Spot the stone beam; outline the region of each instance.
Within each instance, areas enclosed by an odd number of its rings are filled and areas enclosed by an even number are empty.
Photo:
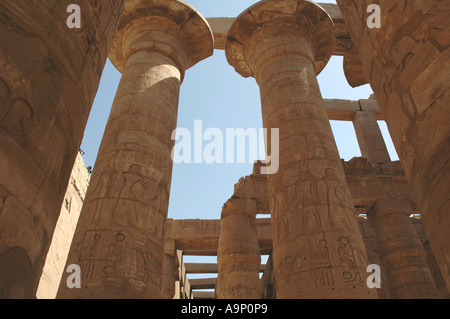
[[[191,288],[194,289],[213,289],[215,288],[217,279],[215,278],[202,278],[198,279],[190,279]]]
[[[175,240],[177,249],[183,250],[183,255],[200,255],[213,256],[217,255],[217,250],[220,231],[220,220],[204,220],[194,219],[178,220],[168,219],[168,224],[166,238]],[[260,248],[262,255],[269,254],[272,249],[272,245],[271,226],[269,218],[256,219],[256,225]]]
[[[376,120],[385,120],[381,112],[375,99],[361,99],[357,101],[350,100],[336,99],[324,99],[324,106],[327,112],[329,120],[349,121],[353,121],[356,112],[365,111],[370,111],[374,113]]]
[[[215,299],[215,292],[213,291],[193,291],[193,299]]]
[[[343,56],[346,50],[348,44],[351,38],[342,16],[341,12],[336,4],[319,3],[331,17],[335,25],[336,40],[336,46],[332,55]],[[228,32],[231,26],[234,22],[236,18],[213,17],[211,18],[206,18],[212,30],[214,35],[215,43],[214,48],[218,50],[225,50],[225,44]]]
[[[218,273],[218,265],[215,263],[185,263],[185,272],[189,274],[214,274]],[[266,265],[262,264],[259,267],[259,272],[264,272]]]

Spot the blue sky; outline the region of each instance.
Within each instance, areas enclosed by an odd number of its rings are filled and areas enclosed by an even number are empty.
[[[221,129],[224,133],[226,128],[262,128],[260,96],[258,86],[253,78],[245,79],[238,75],[227,62],[223,51],[215,50],[214,55],[188,70],[181,88],[178,119],[178,126],[192,130],[194,120],[202,120],[204,129],[212,127]],[[221,208],[224,202],[232,195],[234,185],[242,176],[249,175],[252,171],[252,164],[174,164],[168,217],[178,219],[186,218],[216,219],[220,218]],[[94,166],[95,160],[109,113],[121,75],[108,60],[105,68],[87,126],[81,147],[85,152],[84,159],[87,166]],[[342,57],[333,57],[330,62],[318,78],[323,97],[356,100],[362,98],[368,98],[372,91],[368,85],[353,89],[346,82],[342,67]],[[252,0],[192,0],[188,1],[206,17],[234,17],[258,1]],[[339,122],[331,121],[341,158],[348,160],[360,154],[353,127],[351,122]],[[398,159],[389,138],[388,147],[393,160]],[[383,134],[387,136],[387,128],[381,122]],[[335,3],[331,0],[322,0],[322,2]]]

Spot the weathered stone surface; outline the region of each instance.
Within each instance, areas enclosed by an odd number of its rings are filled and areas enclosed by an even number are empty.
[[[335,27],[336,46],[335,46],[333,51],[333,55],[343,56],[346,51],[347,46],[351,39],[343,18],[341,12],[336,4],[324,3],[317,3],[328,13],[333,20]],[[216,18],[207,18],[213,32],[215,41],[215,49],[224,50],[226,42],[228,32],[234,22],[235,22],[236,18],[224,17],[220,17]]]
[[[244,77],[254,76],[260,87],[264,128],[279,128],[279,141],[280,165],[277,174],[267,175],[271,203],[273,243],[273,262],[276,280],[277,298],[368,298],[376,296],[367,287],[363,279],[368,263],[364,245],[355,217],[350,193],[346,185],[344,173],[315,75],[323,69],[331,55],[335,43],[334,26],[328,14],[320,7],[309,1],[296,1],[279,0],[275,1],[261,1],[241,14],[231,28],[227,39],[226,54],[229,63]]]
[[[2,0],[0,6],[0,226],[0,297],[31,298],[35,296],[45,259],[55,227],[75,160],[117,23],[123,0],[95,1],[81,0],[77,2],[83,9],[83,21],[81,29],[69,29],[65,23],[68,17],[67,8],[73,1],[47,0],[39,1],[17,0]]]
[[[367,77],[365,73],[360,60],[359,55],[351,40],[350,40],[346,51],[344,55],[344,59],[343,63],[344,71],[345,76],[350,86],[354,88],[368,83]]]
[[[217,258],[218,264],[218,276],[216,290],[216,296],[220,299],[259,299],[261,296],[259,277],[259,268],[261,260],[255,220],[256,212],[253,205],[248,205],[251,199],[237,198],[232,197],[223,205],[221,220],[221,227],[219,241]]]
[[[390,157],[376,118],[374,113],[369,111],[357,111],[353,119],[353,125],[355,129],[356,135],[362,156],[367,157],[370,161],[375,162],[382,163],[390,161]]]
[[[389,287],[389,281],[386,274],[385,268],[383,264],[380,259],[380,255],[378,246],[378,242],[376,236],[375,229],[369,222],[366,215],[362,215],[358,217],[358,222],[360,226],[363,239],[366,249],[369,263],[380,266],[381,274],[381,287],[376,289],[377,294],[379,299],[391,299]]]
[[[48,254],[47,253],[45,264],[36,295],[40,299],[55,299],[62,275],[66,270],[64,268],[72,240],[79,217],[90,180],[90,177],[83,160],[78,154],[73,168],[69,183],[61,208],[61,212],[57,223]]]
[[[299,0],[264,0],[251,7],[237,18],[213,18],[206,20],[184,0],[128,0],[119,23],[124,0],[81,1],[82,29],[69,29],[66,25],[68,0],[42,0],[38,4],[22,0],[2,0],[0,10],[0,298],[53,298],[62,273],[59,298],[214,298],[214,292],[200,293],[192,289],[216,288],[218,297],[239,298],[368,298],[449,298],[450,258],[448,247],[450,220],[445,213],[449,207],[449,104],[450,6],[446,1],[380,1],[382,29],[371,29],[366,25],[368,0],[338,0],[342,13],[336,5]],[[180,85],[186,69],[212,54],[213,48],[226,50],[227,58],[242,76],[253,76],[260,85],[264,127],[280,129],[280,169],[276,175],[260,176],[261,163],[255,163],[253,174],[236,182],[234,194],[224,207],[222,220],[166,220],[171,177],[171,134],[176,125]],[[106,56],[111,46],[110,58],[123,75],[110,116],[68,262],[81,265],[83,289],[66,289],[65,262],[88,183],[88,175],[80,159],[75,160]],[[344,72],[352,87],[370,82],[376,96],[356,101],[322,99],[315,76],[324,68],[331,54],[344,55]],[[328,120],[353,121],[363,157],[347,161],[340,160]],[[401,162],[391,162],[376,121],[386,120]],[[367,264],[380,264],[383,288],[366,292]],[[218,255],[219,264],[184,264],[183,255]],[[220,278],[187,280],[187,273],[218,273]],[[260,265],[260,254],[270,255],[267,265]],[[255,214],[266,214],[272,217],[255,219]]]
[[[374,226],[378,245],[381,262],[384,266],[390,287],[390,294],[392,298],[401,299],[422,299],[427,298],[435,299],[440,297],[439,293],[427,263],[426,253],[418,235],[409,219],[412,209],[408,201],[393,199],[389,200],[378,200],[368,214],[368,218]]]
[[[83,289],[69,289],[62,283],[58,294],[59,298],[161,298],[164,228],[167,215],[172,169],[171,152],[174,142],[170,137],[176,126],[180,86],[185,70],[213,53],[213,39],[211,31],[204,18],[194,9],[183,1],[132,0],[125,3],[110,55],[113,64],[123,73],[110,115],[95,165],[90,186],[88,190],[67,263],[79,264],[82,269]]]
[[[221,224],[217,255],[218,267],[218,274],[216,290],[216,296],[220,299],[260,299],[262,294],[259,276],[259,269],[261,261],[261,253],[259,247],[259,241],[256,223],[256,215],[259,213],[269,213],[271,212],[261,210],[258,204],[260,201],[268,202],[268,193],[266,176],[258,174],[262,165],[256,164],[254,167],[254,174],[241,178],[240,182],[235,185],[235,191],[233,195],[223,206],[221,216]]]
[[[175,240],[177,249],[183,250],[184,255],[212,256],[216,256],[220,232],[220,220],[216,219],[210,219],[206,220],[198,219],[177,219],[179,220],[167,219],[167,229],[166,238]],[[256,221],[256,228],[259,240],[259,247],[261,254],[270,254],[272,250],[272,244],[271,225],[270,218],[258,218]]]
[[[450,3],[446,1],[406,1],[396,0],[379,2],[381,13],[381,28],[367,28],[366,21],[369,15],[366,9],[374,1],[368,0],[337,0],[366,74],[382,111],[401,162],[413,190],[417,197],[418,204],[430,241],[447,284],[450,285],[450,231],[449,199],[450,177],[450,113],[448,107],[450,100],[450,46],[448,40],[450,36]]]
[[[161,299],[173,299],[175,295],[175,289],[177,273],[176,260],[176,250],[175,241],[171,239],[166,239],[164,243],[164,254],[163,265],[161,291]],[[167,228],[167,222],[166,225]]]
[[[440,270],[439,266],[437,262],[433,251],[424,228],[421,215],[414,215],[409,218],[414,227],[423,245],[427,255],[427,261],[428,265],[440,294],[442,299],[450,299],[450,292]]]

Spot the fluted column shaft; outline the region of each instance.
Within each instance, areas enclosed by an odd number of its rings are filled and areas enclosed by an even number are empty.
[[[261,299],[261,287],[259,275],[259,270],[261,259],[258,238],[256,228],[256,213],[249,209],[252,205],[252,200],[248,199],[232,199],[225,203],[222,211],[220,232],[217,258],[218,264],[218,277],[216,287],[216,296],[220,299]]]
[[[71,173],[83,136],[84,131],[124,1],[120,0],[89,1],[85,0],[76,1],[81,10],[82,23],[80,29],[71,29],[65,24],[69,16],[66,8],[75,1],[63,0],[30,1],[26,0],[2,0],[0,4],[0,298],[34,298]]]
[[[368,218],[374,227],[378,244],[380,259],[386,272],[389,282],[391,298],[408,299],[441,298],[428,265],[426,253],[421,241],[414,227],[409,218],[412,211],[409,201],[397,200],[378,200],[374,206],[368,213]]]
[[[450,1],[383,1],[379,3],[381,28],[369,28],[366,21],[372,13],[367,13],[368,5],[373,4],[373,0],[337,0],[353,40],[354,48],[359,54],[362,67],[375,95],[385,119],[405,173],[418,200],[418,204],[430,242],[448,286],[450,286],[450,231],[449,199],[450,179],[450,164],[449,160],[450,140],[450,114],[448,107],[450,100],[450,47],[448,41],[450,30]]]

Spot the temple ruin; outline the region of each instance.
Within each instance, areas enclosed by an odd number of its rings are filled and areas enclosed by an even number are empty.
[[[83,27],[69,32],[66,23],[69,0],[2,0],[0,10],[0,298],[225,299],[389,299],[450,298],[450,195],[450,2],[445,0],[409,1],[336,0],[337,5],[306,0],[262,0],[235,17],[204,17],[195,7],[183,0],[79,0],[78,5],[83,8]],[[279,129],[279,170],[274,174],[263,174],[264,162],[255,162],[252,173],[235,182],[233,195],[223,204],[220,220],[168,219],[168,207],[172,177],[172,132],[176,129],[180,90],[186,71],[214,54],[214,50],[224,50],[229,64],[241,76],[254,78],[260,90],[263,127]],[[78,151],[107,57],[122,74],[92,175],[88,174]],[[375,95],[361,100],[323,99],[317,77],[333,55],[344,56],[343,72],[352,88],[369,83]],[[329,120],[349,121],[353,124],[362,156],[346,161],[340,158]],[[377,121],[385,120],[400,160],[391,161]],[[368,7],[375,1],[381,10],[381,28],[367,26]],[[82,288],[68,287],[66,266],[79,265]],[[378,265],[381,270],[381,286],[374,288],[368,285],[368,265]],[[185,263],[184,256],[217,256],[217,263]],[[188,274],[218,274],[213,278],[188,279]]]

